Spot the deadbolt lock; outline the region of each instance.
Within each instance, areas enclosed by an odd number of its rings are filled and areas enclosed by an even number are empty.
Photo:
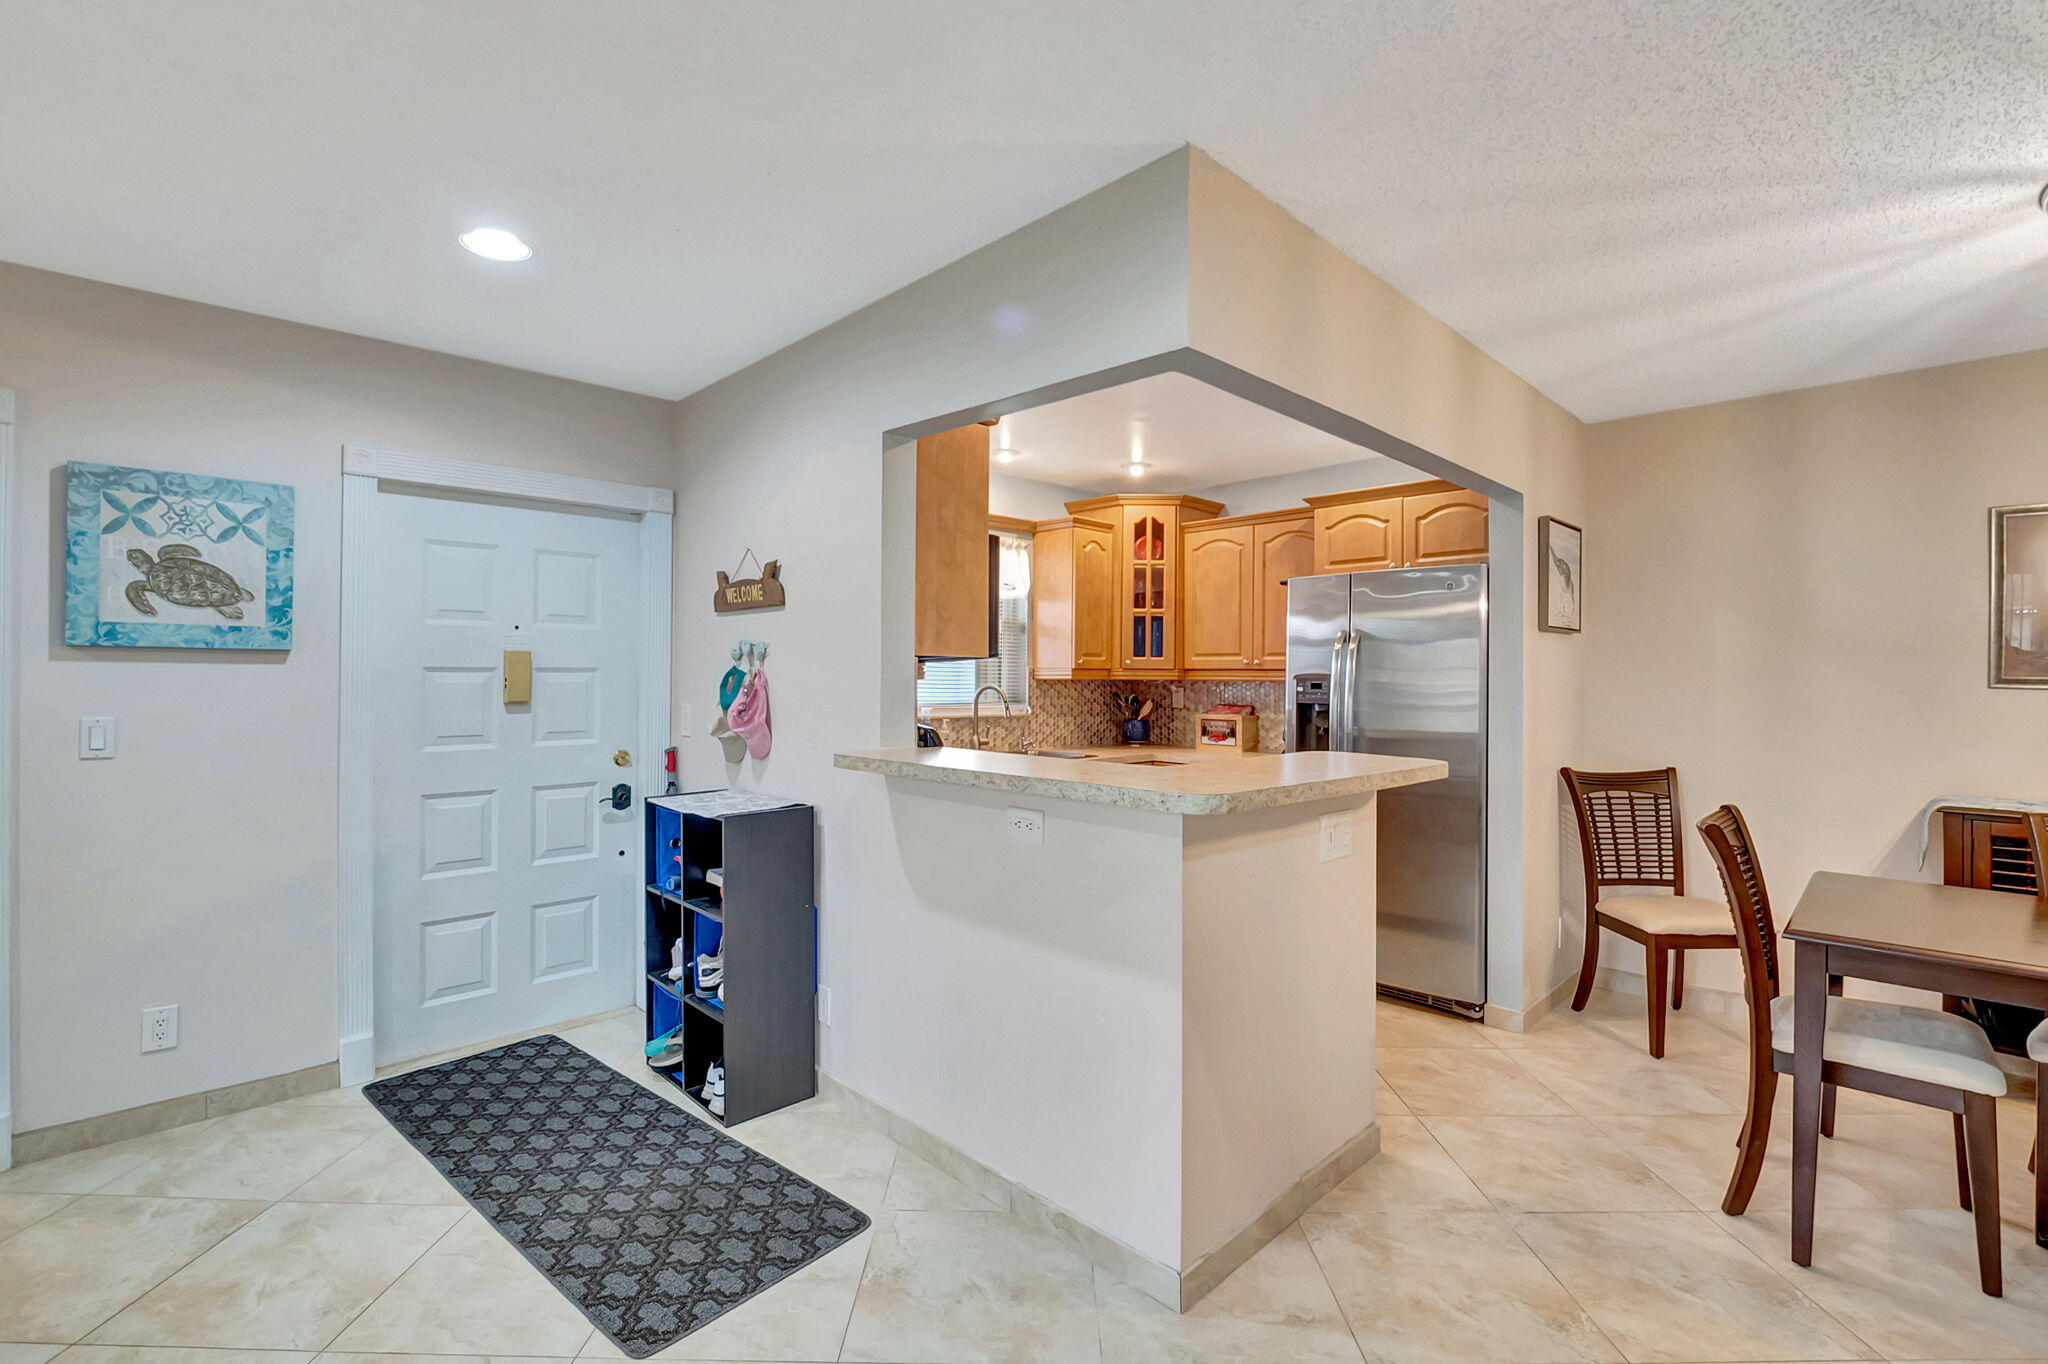
[[[620,749],[614,752],[612,760],[615,766],[622,767],[630,767],[632,760],[629,751],[625,749]]]

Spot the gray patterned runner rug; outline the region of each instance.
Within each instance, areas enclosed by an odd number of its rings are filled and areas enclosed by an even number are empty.
[[[709,1322],[867,1229],[868,1216],[555,1036],[543,1036],[368,1085],[364,1094],[482,1215],[632,1359],[645,1358]]]

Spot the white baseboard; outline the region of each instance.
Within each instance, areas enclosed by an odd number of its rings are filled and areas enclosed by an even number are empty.
[[[0,1173],[12,1168],[12,1119],[11,1110],[0,1110]]]
[[[341,1039],[339,1046],[339,1084],[344,1087],[367,1083],[374,1078],[374,1034],[363,1034]]]
[[[1489,1004],[1485,1008],[1483,1023],[1487,1026],[1518,1034],[1526,1032],[1543,1017],[1554,1011],[1570,998],[1576,987],[1576,974],[1556,985],[1526,1010],[1512,1010]]]
[[[1741,1029],[1747,1029],[1747,1001],[1743,994],[1714,987],[1698,986],[1688,979],[1684,989],[1682,1013],[1700,1013],[1711,1014],[1731,1020]],[[1647,999],[1647,977],[1641,973],[1602,966],[1595,977],[1595,987]]]
[[[1094,1264],[1173,1311],[1182,1314],[1381,1149],[1381,1131],[1376,1121],[1305,1175],[1261,1213],[1183,1272],[1155,1260],[1059,1207],[855,1089],[820,1070],[819,1093],[846,1098],[867,1122],[915,1155],[940,1169],[1032,1228],[1051,1233]]]

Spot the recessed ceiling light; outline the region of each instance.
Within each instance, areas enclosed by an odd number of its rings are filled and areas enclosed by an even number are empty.
[[[514,233],[503,229],[491,227],[477,227],[459,235],[458,241],[464,248],[477,255],[494,261],[513,262],[527,260],[533,253],[532,248]]]
[[[1142,460],[1134,458],[1126,467],[1126,471],[1130,477],[1137,478],[1143,477],[1151,465]]]
[[[993,457],[997,462],[1007,464],[1015,461],[1020,457],[1018,451],[1006,447],[996,449],[993,453]]]

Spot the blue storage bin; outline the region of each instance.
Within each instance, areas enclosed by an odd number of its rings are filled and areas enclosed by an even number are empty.
[[[670,988],[651,980],[649,986],[649,1022],[650,1038],[659,1037],[676,1028],[681,1021],[682,1004]]]

